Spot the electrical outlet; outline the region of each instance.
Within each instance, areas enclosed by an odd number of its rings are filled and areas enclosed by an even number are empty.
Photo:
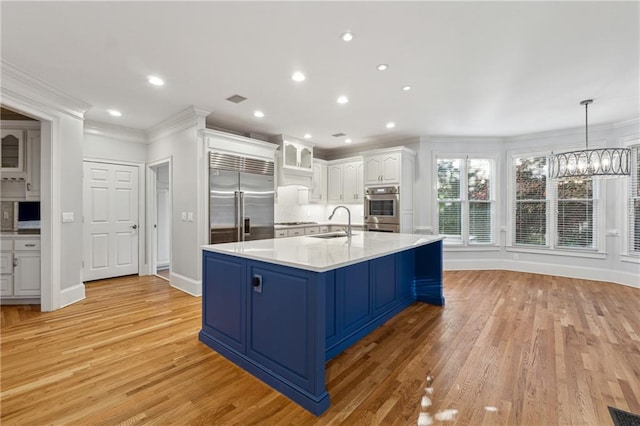
[[[63,212],[62,215],[62,222],[65,223],[70,223],[74,222],[74,213],[72,212]]]
[[[186,221],[187,219],[187,213],[185,212],[181,212],[181,219],[182,221]]]

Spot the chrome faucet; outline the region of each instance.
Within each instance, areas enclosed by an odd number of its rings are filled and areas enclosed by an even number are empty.
[[[351,212],[346,206],[340,205],[336,207],[335,207],[333,211],[329,217],[328,220],[332,220],[332,219],[336,212],[339,208],[343,208],[347,211],[348,215],[348,225],[346,231],[346,235],[349,237],[353,236],[352,235],[351,220]]]

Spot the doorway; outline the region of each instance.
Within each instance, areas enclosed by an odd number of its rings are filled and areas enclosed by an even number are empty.
[[[171,279],[171,208],[172,204],[171,199],[171,161],[168,159],[154,163],[149,166],[150,176],[150,180],[152,184],[151,193],[152,217],[151,244],[152,256],[151,269],[154,274],[168,281]]]

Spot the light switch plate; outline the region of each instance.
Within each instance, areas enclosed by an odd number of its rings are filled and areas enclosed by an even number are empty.
[[[74,213],[72,212],[63,212],[62,215],[62,222],[65,223],[69,223],[74,222]]]
[[[193,222],[193,212],[188,212],[187,214],[187,218],[189,222]]]
[[[181,212],[181,219],[182,221],[186,221],[187,219],[187,213],[185,212]]]

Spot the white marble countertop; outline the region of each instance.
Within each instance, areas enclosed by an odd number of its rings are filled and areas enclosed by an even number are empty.
[[[368,260],[439,241],[443,238],[437,236],[356,231],[350,239],[346,237],[324,239],[311,236],[303,236],[232,243],[225,243],[202,246],[204,250],[262,261],[317,272],[324,272]]]

